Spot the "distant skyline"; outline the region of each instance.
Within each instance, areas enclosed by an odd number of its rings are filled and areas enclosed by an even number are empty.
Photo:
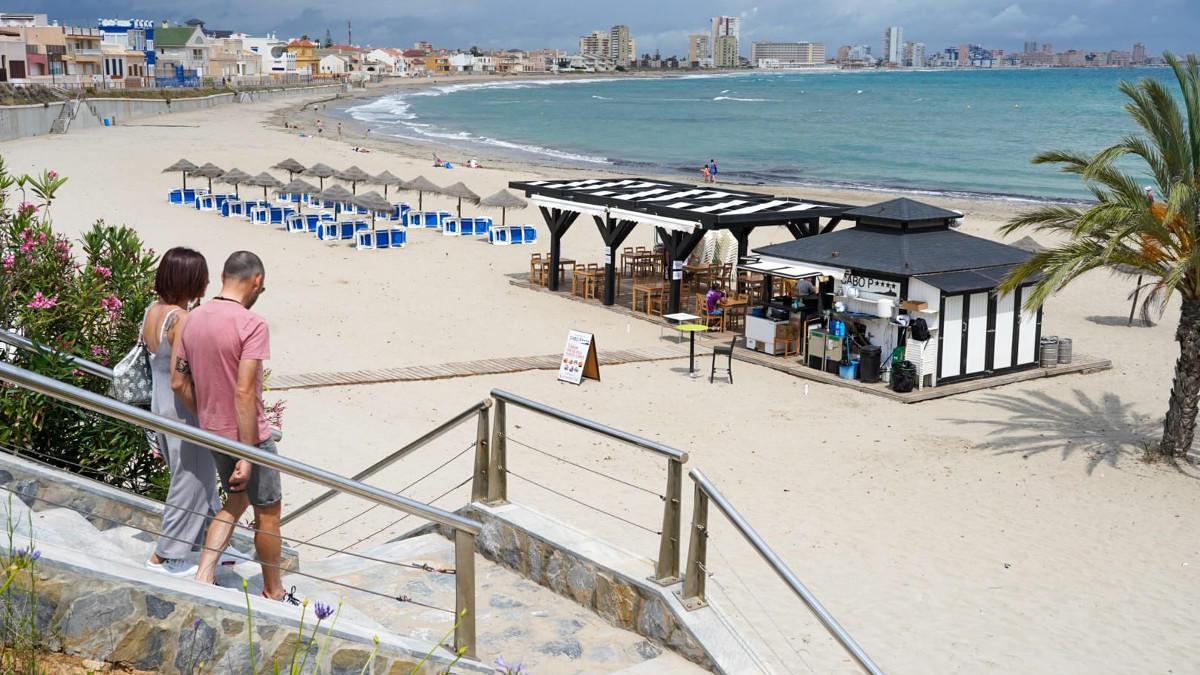
[[[743,53],[754,40],[822,41],[832,50],[841,44],[879,45],[886,25],[903,26],[905,40],[926,43],[932,51],[966,42],[1017,51],[1026,39],[1053,43],[1056,49],[1125,50],[1142,41],[1153,55],[1168,49],[1180,54],[1200,51],[1200,0],[1024,0],[912,0],[884,2],[877,0],[841,0],[817,6],[785,0],[660,0],[651,5],[639,0],[609,0],[605,3],[487,2],[483,0],[458,0],[452,3],[406,3],[402,5],[363,0],[345,0],[335,3],[306,0],[261,0],[250,3],[233,3],[228,0],[37,0],[10,7],[9,11],[44,12],[65,23],[91,26],[101,17],[165,19],[178,21],[199,17],[212,28],[242,30],[255,35],[274,30],[283,38],[306,34],[321,39],[328,28],[337,42],[346,41],[348,20],[352,22],[355,43],[382,46],[408,45],[423,39],[441,47],[524,48],[552,47],[574,52],[580,35],[616,24],[630,25],[639,52],[687,55],[687,34],[708,31],[708,18],[715,15],[741,16]]]

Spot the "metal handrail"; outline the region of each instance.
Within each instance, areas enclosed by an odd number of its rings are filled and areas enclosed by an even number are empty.
[[[35,353],[47,352],[64,357],[70,361],[74,367],[89,374],[111,381],[114,377],[112,369],[83,358],[62,352],[46,345],[41,345],[18,334],[7,330],[0,330],[0,342]]]
[[[707,506],[710,500],[722,512],[738,532],[803,602],[825,628],[862,668],[866,672],[872,675],[882,675],[882,671],[744,518],[699,469],[693,467],[688,474],[695,484],[694,516],[684,588],[681,599],[690,610],[704,606],[704,592],[706,540],[708,536],[707,517]]]
[[[507,501],[507,439],[506,404],[512,404],[562,422],[612,438],[667,458],[667,482],[664,503],[658,555],[655,565],[655,573],[650,579],[665,587],[679,581],[682,517],[682,466],[688,459],[688,453],[649,439],[617,429],[500,389],[493,389],[490,394],[496,401],[490,447],[483,450],[480,455],[487,460],[486,495],[488,503],[502,503]]]
[[[473,656],[475,652],[475,624],[474,567],[475,536],[481,531],[481,523],[382,489],[340,476],[332,472],[245,444],[233,441],[179,421],[157,415],[112,399],[0,361],[0,379],[15,385],[106,416],[177,437],[218,452],[277,470],[287,474],[417,516],[454,529],[456,550],[456,615],[460,618],[455,641],[456,648],[467,647],[466,656]]]
[[[486,412],[493,405],[490,399],[477,403],[401,448],[397,450],[356,474],[350,480],[361,481],[388,467],[470,419]],[[339,494],[338,490],[331,489],[294,510],[280,520],[281,526],[305,514]]]

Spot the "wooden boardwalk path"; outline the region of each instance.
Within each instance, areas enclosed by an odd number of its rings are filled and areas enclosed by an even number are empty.
[[[271,376],[269,385],[272,390],[283,390],[396,382],[423,381],[509,373],[533,370],[558,370],[561,355],[552,354],[536,356],[500,358],[373,370],[279,374]],[[671,344],[638,349],[599,351],[599,361],[601,366],[684,358],[688,355],[687,343],[679,345]]]

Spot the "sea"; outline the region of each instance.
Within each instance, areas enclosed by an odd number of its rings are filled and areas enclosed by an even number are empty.
[[[630,175],[666,174],[699,181],[701,164],[717,160],[720,180],[752,184],[778,184],[881,189],[924,194],[1019,200],[1087,201],[1091,195],[1078,177],[1029,162],[1036,153],[1056,148],[1091,153],[1137,130],[1125,111],[1118,83],[1146,78],[1171,79],[1168,69],[1082,69],[756,72],[651,78],[615,77],[449,83],[357,101],[344,112],[379,134],[455,147],[463,156],[445,158],[462,162],[475,153],[576,168],[598,168]],[[1130,161],[1125,167],[1143,178],[1142,167]]]

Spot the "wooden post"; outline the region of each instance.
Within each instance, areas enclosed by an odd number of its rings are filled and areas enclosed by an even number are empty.
[[[690,611],[706,606],[705,593],[706,568],[708,497],[697,484],[694,491],[693,515],[689,543],[688,557],[681,599],[683,605]]]
[[[455,550],[456,612],[456,627],[454,633],[454,646],[456,654],[461,650],[464,658],[472,659],[476,658],[476,608],[475,585],[475,552],[476,548],[475,535],[461,530],[454,531]]]
[[[703,238],[706,230],[698,228],[690,233],[686,233],[679,231],[671,231],[666,240],[670,263],[670,268],[667,273],[670,275],[668,313],[679,313],[681,303],[682,273],[682,265],[696,246]],[[680,266],[680,273],[677,278],[675,267]]]
[[[487,503],[491,504],[507,502],[506,460],[506,403],[502,400],[496,400],[490,452],[490,461],[488,467]]]
[[[603,305],[610,306],[615,304],[616,290],[616,278],[615,267],[618,247],[625,241],[636,225],[636,221],[618,220],[610,216],[593,215],[606,247],[605,264],[605,283]]]
[[[489,453],[489,435],[488,412],[487,408],[482,408],[478,414],[476,449],[471,496],[472,501],[484,501],[488,495],[488,485],[490,458]]]
[[[665,496],[660,541],[660,547],[656,567],[655,575],[651,580],[664,586],[676,583],[679,578],[681,519],[682,463],[674,458],[668,460],[667,485]]]
[[[561,209],[549,209],[545,207],[539,207],[544,219],[551,234],[551,245],[547,287],[551,291],[559,291],[561,248],[561,238],[575,221],[580,213]]]

